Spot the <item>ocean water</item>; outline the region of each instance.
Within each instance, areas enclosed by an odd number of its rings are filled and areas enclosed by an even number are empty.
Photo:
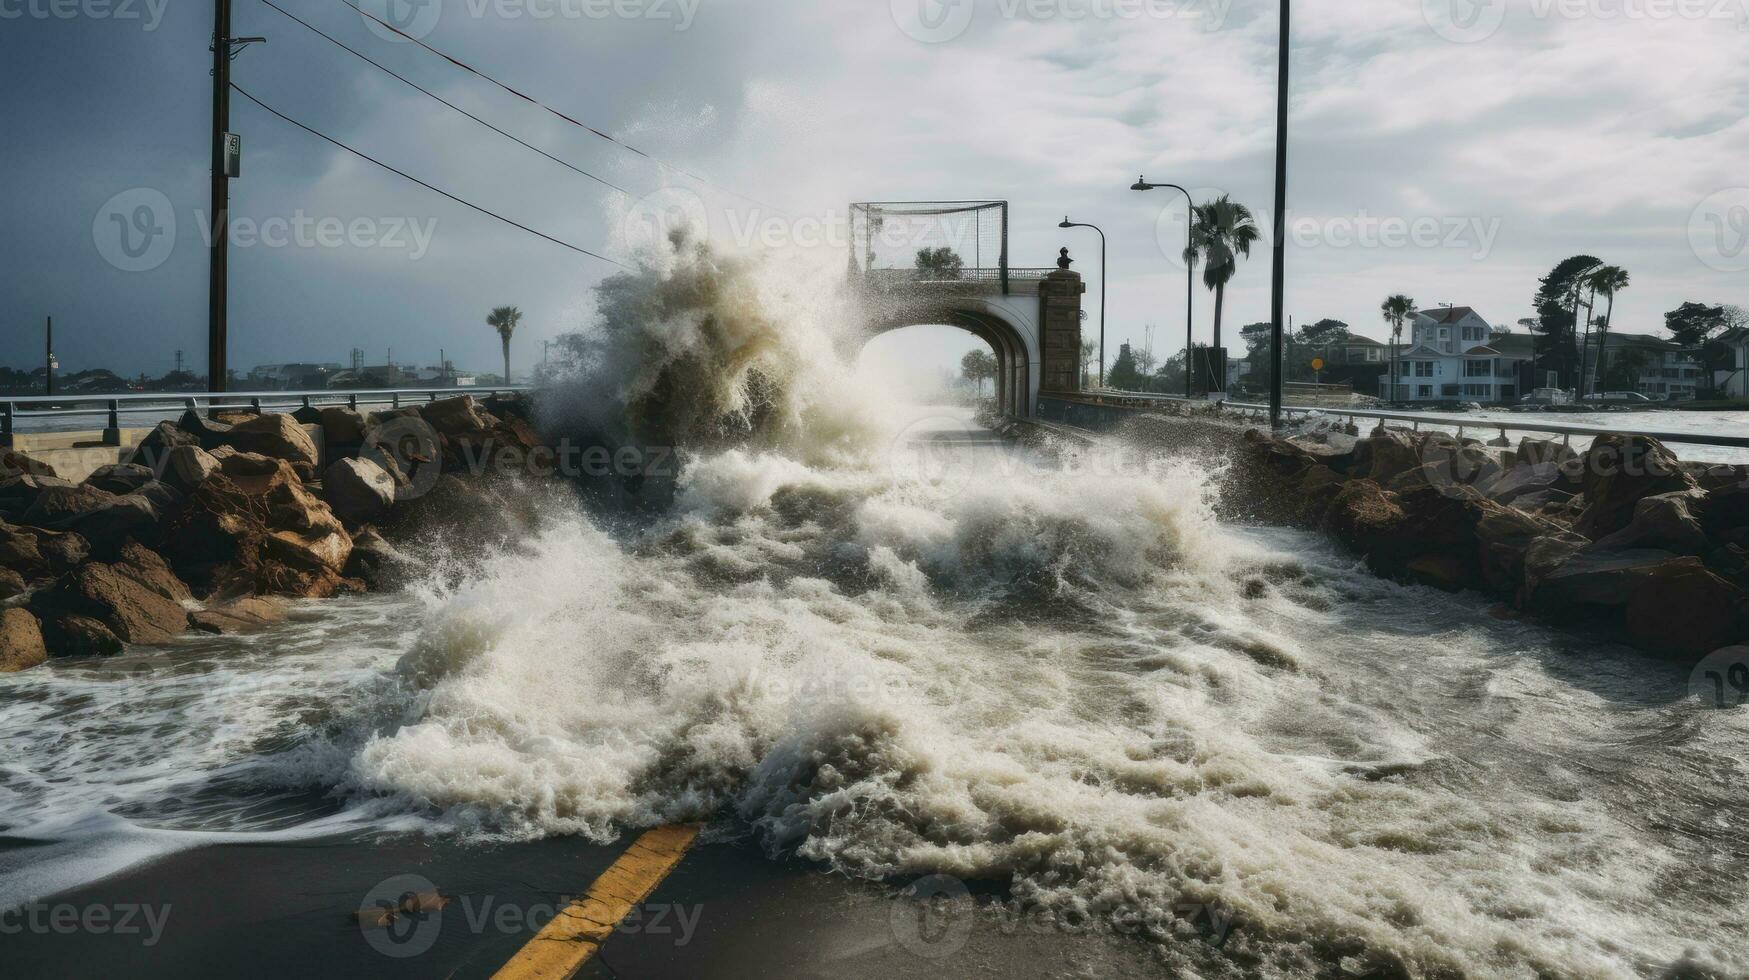
[[[855,877],[898,884],[931,874],[996,885],[1029,904],[1083,918],[1134,916],[1164,970],[1192,976],[1730,976],[1749,966],[1749,807],[1744,712],[1709,710],[1691,696],[1688,669],[1514,619],[1479,599],[1380,582],[1316,536],[1217,520],[1221,460],[1164,454],[1113,464],[1032,454],[997,442],[959,409],[862,406],[859,424],[809,390],[853,392],[845,378],[810,376],[821,352],[789,334],[783,303],[739,284],[672,312],[697,330],[662,327],[661,351],[761,349],[734,372],[675,427],[693,445],[668,505],[632,516],[554,498],[528,541],[468,562],[428,554],[405,592],[303,606],[293,621],[251,639],[194,638],[104,661],[65,661],[0,679],[0,835],[34,845],[0,851],[0,904],[53,893],[172,849],[225,841],[409,830],[499,841],[570,835],[601,841],[672,820],[698,820]],[[1185,905],[1218,909],[1237,926],[1219,951],[1184,931]],[[724,371],[722,358],[674,357],[669,370]],[[695,274],[682,264],[646,273],[657,290]],[[624,406],[662,387],[619,389]],[[703,419],[737,419],[704,435]]]

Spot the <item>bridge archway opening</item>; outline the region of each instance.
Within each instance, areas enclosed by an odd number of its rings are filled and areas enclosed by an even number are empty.
[[[1005,415],[1022,416],[1031,414],[1033,360],[1029,352],[1029,346],[1017,328],[998,317],[969,311],[936,311],[894,317],[868,325],[857,340],[855,351],[859,365],[868,346],[878,338],[918,328],[953,328],[983,343],[995,357],[994,403],[997,410]],[[954,358],[951,368],[958,375],[958,359]],[[921,330],[916,336],[926,336]],[[977,349],[969,344],[965,349]]]

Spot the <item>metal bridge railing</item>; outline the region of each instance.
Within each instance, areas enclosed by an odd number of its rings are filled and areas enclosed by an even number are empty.
[[[1749,448],[1749,435],[1726,435],[1686,432],[1662,432],[1637,428],[1536,423],[1506,422],[1430,413],[1407,413],[1345,407],[1308,406],[1304,407],[1282,406],[1283,416],[1317,414],[1337,418],[1408,422],[1416,431],[1423,425],[1455,427],[1461,436],[1466,429],[1489,431],[1498,430],[1503,437],[1507,431],[1541,433],[1561,436],[1568,442],[1573,436],[1590,437],[1613,433],[1642,435],[1667,443],[1734,448]],[[1113,389],[1096,389],[1089,394],[1109,397],[1194,404],[1215,404],[1220,409],[1267,416],[1269,406],[1265,404],[1229,401],[1216,403],[1170,395],[1121,391]]]
[[[430,401],[463,395],[483,396],[530,391],[527,385],[504,385],[500,386],[256,392],[179,392],[20,397],[0,396],[0,447],[12,447],[20,422],[42,419],[104,418],[104,442],[112,444],[119,440],[122,414],[163,409],[166,417],[188,410],[208,413],[225,409],[259,412],[329,405],[400,407],[403,401]]]

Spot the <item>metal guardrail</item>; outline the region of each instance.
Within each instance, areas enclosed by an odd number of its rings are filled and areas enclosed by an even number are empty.
[[[998,268],[963,268],[950,273],[926,272],[921,270],[900,268],[868,270],[858,274],[879,286],[906,285],[950,285],[964,283],[1000,283],[1004,281],[1004,271],[1008,281],[1036,281],[1045,279],[1050,273],[1057,271],[1055,267],[1045,268],[1010,267],[1005,270]]]
[[[119,438],[120,416],[123,411],[147,411],[157,407],[174,408],[175,412],[230,409],[256,412],[342,404],[355,409],[362,405],[386,405],[399,408],[403,400],[430,401],[463,395],[487,396],[530,391],[530,385],[505,385],[501,386],[252,392],[178,392],[22,397],[0,396],[0,446],[12,446],[17,421],[32,419],[99,417],[105,418],[105,443]]]
[[[1316,414],[1353,420],[1360,418],[1409,422],[1416,430],[1423,424],[1456,427],[1462,433],[1464,429],[1497,430],[1503,435],[1508,431],[1546,433],[1565,437],[1580,436],[1592,437],[1612,433],[1622,433],[1646,436],[1666,443],[1737,448],[1749,448],[1749,435],[1723,435],[1663,432],[1634,428],[1507,422],[1428,413],[1406,413],[1344,407],[1302,407],[1282,406],[1284,416]],[[1270,406],[1263,404],[1231,401],[1216,403],[1170,395],[1099,389],[1090,394],[1121,398],[1195,404],[1217,404],[1226,409],[1267,414]]]

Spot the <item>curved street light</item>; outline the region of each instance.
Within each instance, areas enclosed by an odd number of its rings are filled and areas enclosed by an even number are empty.
[[[1095,225],[1087,223],[1072,222],[1066,215],[1058,227],[1064,229],[1083,227],[1092,229],[1099,234],[1101,241],[1101,287],[1099,383],[1100,387],[1104,388],[1105,352],[1105,314],[1107,302],[1106,283],[1106,236],[1102,229]]]
[[[1194,361],[1192,338],[1193,334],[1194,270],[1194,261],[1187,259],[1186,322],[1185,396],[1192,397]],[[1186,250],[1189,250],[1194,220],[1194,202],[1189,192],[1179,185],[1168,183],[1150,183],[1140,176],[1131,190],[1145,191],[1157,188],[1167,188],[1180,191],[1185,197],[1187,202]],[[1220,387],[1223,391],[1225,387],[1223,382]]]

